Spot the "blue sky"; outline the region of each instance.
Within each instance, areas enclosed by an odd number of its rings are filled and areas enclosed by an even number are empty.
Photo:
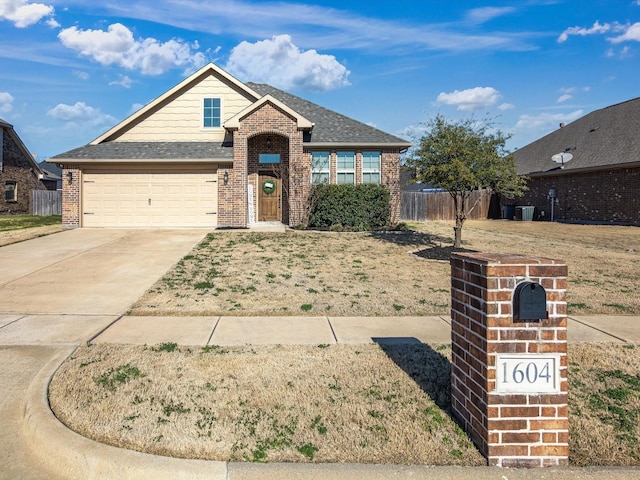
[[[489,115],[502,131],[512,135],[507,148],[516,149],[591,111],[640,96],[640,0],[523,0],[519,2],[434,0],[379,2],[368,0],[335,1],[177,0],[87,2],[83,0],[0,0],[0,117],[13,124],[26,145],[42,160],[89,142],[210,60],[241,80],[267,83],[404,138],[438,113],[454,120]]]

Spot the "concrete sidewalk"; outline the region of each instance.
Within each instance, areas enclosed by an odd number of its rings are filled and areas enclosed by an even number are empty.
[[[234,317],[227,316],[207,317],[145,317],[123,316],[91,341],[98,343],[154,344],[169,342],[187,345],[299,344],[323,344],[346,343],[354,344],[375,342],[396,343],[450,343],[450,318],[446,316],[412,317]],[[627,316],[585,317],[570,317],[568,323],[568,342],[640,342],[640,317]]]
[[[446,343],[450,341],[449,319],[443,316],[370,318],[362,317],[160,317],[47,315],[0,315],[0,345],[37,345],[55,352],[25,389],[22,419],[25,447],[16,447],[14,454],[28,459],[33,458],[27,478],[42,478],[42,472],[52,470],[48,478],[81,479],[99,478],[252,480],[323,479],[349,480],[366,478],[375,480],[392,478],[472,480],[566,479],[570,480],[603,478],[618,479],[640,478],[640,468],[562,468],[527,470],[512,470],[486,467],[480,468],[345,464],[269,464],[263,465],[179,459],[155,456],[107,446],[87,439],[67,429],[51,413],[47,400],[47,386],[51,377],[62,362],[83,341],[136,344],[152,344],[171,342],[188,345],[303,344],[359,343],[380,342],[404,343],[409,342]],[[640,317],[578,317],[569,320],[569,341],[610,342],[640,342]],[[17,478],[5,473],[20,472],[20,468],[9,469],[15,462],[6,463],[0,478]],[[31,452],[31,456],[24,453],[25,448]],[[56,324],[56,329],[46,328]]]

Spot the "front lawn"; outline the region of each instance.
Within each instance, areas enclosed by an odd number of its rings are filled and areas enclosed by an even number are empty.
[[[450,223],[427,222],[413,225],[413,232],[351,233],[289,231],[282,234],[223,231],[211,233],[131,307],[132,315],[289,315],[368,316],[449,315],[450,301],[450,257],[453,231]],[[640,314],[640,228],[563,224],[544,222],[468,221],[463,232],[463,249],[487,252],[528,254],[564,260],[569,268],[567,301],[569,314]]]

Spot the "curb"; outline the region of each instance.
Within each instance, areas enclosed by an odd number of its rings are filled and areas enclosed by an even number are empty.
[[[155,480],[195,479],[224,480],[228,479],[226,462],[181,459],[152,455],[106,445],[86,438],[70,430],[59,421],[50,410],[47,399],[48,385],[54,373],[64,361],[76,348],[75,346],[59,350],[45,366],[39,371],[30,384],[26,394],[22,425],[25,440],[30,450],[46,467],[68,479],[134,479],[151,478]]]
[[[217,461],[183,459],[153,455],[107,445],[86,438],[70,430],[58,420],[49,408],[47,393],[49,383],[57,369],[77,348],[73,345],[58,349],[52,357],[32,380],[26,393],[22,418],[22,431],[29,450],[51,472],[70,480],[116,479],[137,480],[145,479],[160,480],[205,480],[349,480],[362,479],[379,480],[411,478],[417,480],[528,480],[553,478],[567,480],[594,480],[605,478],[612,480],[623,480],[640,477],[640,467],[556,467],[532,469],[513,469],[494,467],[471,467],[408,465],[340,464],[277,464],[232,463]]]

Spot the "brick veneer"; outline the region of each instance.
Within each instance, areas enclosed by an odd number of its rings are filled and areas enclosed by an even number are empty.
[[[261,144],[261,140],[250,140],[258,136],[273,135],[288,139],[289,180],[284,182],[288,187],[290,199],[289,198],[288,221],[289,225],[296,225],[302,222],[304,214],[304,209],[310,188],[310,160],[303,153],[303,132],[297,129],[297,120],[268,101],[259,108],[241,120],[239,129],[234,134],[233,142],[234,146],[233,175],[229,183],[232,189],[232,204],[222,204],[228,198],[226,189],[219,189],[219,210],[224,212],[219,218],[219,226],[246,227],[248,223],[247,213],[248,201],[247,190],[249,173],[255,174],[258,164],[253,160],[250,173],[249,161],[250,153],[252,158],[258,154],[256,145]],[[292,165],[299,165],[303,167],[299,173]],[[277,143],[282,144],[282,140],[279,138]]]
[[[640,181],[640,167],[634,168],[622,168],[579,173],[565,171],[557,175],[530,178],[528,183],[529,189],[522,198],[515,201],[519,205],[532,205],[536,207],[535,219],[550,220],[551,206],[547,196],[551,187],[557,190],[558,203],[554,209],[555,220],[640,225],[640,197],[637,192]]]
[[[76,227],[80,226],[80,207],[81,203],[80,196],[80,183],[82,178],[80,168],[76,165],[66,165],[62,171],[62,224],[66,227]],[[71,173],[71,180],[68,179],[68,173]]]
[[[532,467],[568,464],[568,430],[566,332],[566,301],[567,267],[564,263],[549,259],[518,255],[506,255],[475,253],[456,253],[451,258],[452,373],[451,378],[452,410],[491,466],[516,467]],[[498,353],[555,353],[560,355],[560,394],[501,394],[496,392],[496,357]],[[514,322],[512,308],[512,297],[516,285],[525,280],[539,283],[546,289],[548,318],[535,322]]]
[[[33,170],[32,165],[26,157],[22,150],[7,131],[0,138],[0,148],[2,148],[2,168],[0,168],[0,214],[31,214],[31,190],[45,190],[46,187],[43,182],[38,179],[38,174]],[[16,182],[17,197],[17,201],[5,201],[5,189],[7,181],[12,182]]]

